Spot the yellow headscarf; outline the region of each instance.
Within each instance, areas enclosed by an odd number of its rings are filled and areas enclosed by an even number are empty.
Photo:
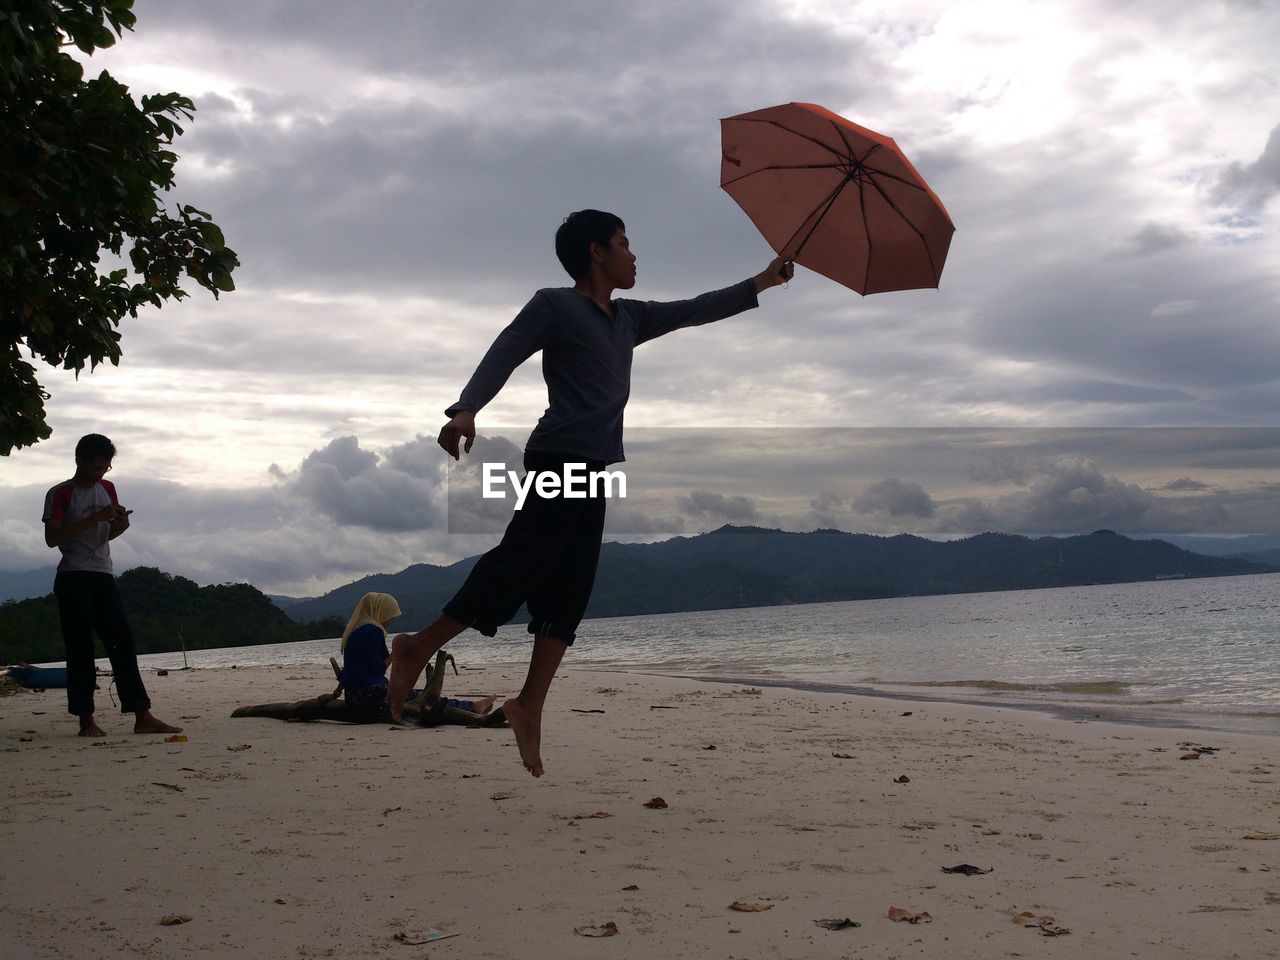
[[[344,651],[351,633],[362,625],[370,623],[375,625],[386,634],[384,623],[400,615],[401,611],[395,598],[388,594],[371,592],[364,595],[353,612],[342,635],[340,649]]]

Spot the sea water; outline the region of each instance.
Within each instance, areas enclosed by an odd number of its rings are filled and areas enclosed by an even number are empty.
[[[564,666],[935,700],[950,700],[1047,709],[1070,716],[1280,734],[1280,574],[750,608],[587,620]],[[187,654],[193,668],[325,662],[339,652],[336,639],[198,651]],[[448,646],[460,665],[474,669],[526,660],[530,638],[521,626],[509,625],[491,639],[467,632]],[[181,667],[180,652],[141,656],[146,667]]]

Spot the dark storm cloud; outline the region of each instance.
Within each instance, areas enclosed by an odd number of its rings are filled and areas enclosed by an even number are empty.
[[[1259,522],[1258,501],[1267,500],[1276,509],[1270,494],[1245,493],[1164,499],[1153,491],[1104,473],[1096,462],[1083,458],[1066,458],[1042,465],[1036,477],[1022,489],[993,495],[936,500],[919,484],[894,478],[876,483],[852,500],[859,527],[889,534],[904,529],[923,534],[971,534],[988,531],[1034,535],[1076,535],[1107,527],[1125,533],[1163,533],[1223,531],[1240,532]],[[1270,530],[1277,520],[1263,521],[1263,529]]]
[[[1072,266],[1067,262],[993,294],[991,308],[970,329],[968,334],[992,354],[1036,365],[1038,374],[1022,383],[1015,379],[996,388],[1012,404],[1032,404],[1046,390],[1069,399],[1087,400],[1091,393],[1121,409],[1136,403],[1149,409],[1127,414],[1149,422],[1213,422],[1224,415],[1220,408],[1243,390],[1275,384],[1275,367],[1271,358],[1280,353],[1280,333],[1267,302],[1280,292],[1276,278],[1257,274],[1246,280],[1241,271],[1246,268],[1226,250],[1195,248],[1160,259]],[[1280,407],[1257,408],[1253,423],[1273,422]],[[1177,310],[1158,309],[1175,298],[1183,305]],[[1194,278],[1195,297],[1177,296],[1190,289],[1188,278]]]
[[[812,524],[815,528],[838,528],[846,518],[845,498],[833,491],[823,491],[810,501],[809,517]]]
[[[686,517],[681,515],[669,502],[653,501],[642,503],[620,500],[609,505],[605,520],[605,538],[628,542],[640,539],[663,538],[687,532],[696,533],[716,524],[701,523],[695,525]]]
[[[1130,248],[1132,252],[1141,256],[1153,254],[1181,247],[1191,242],[1191,238],[1184,230],[1172,225],[1149,222],[1130,237]]]
[[[1132,529],[1155,504],[1155,497],[1137,484],[1126,483],[1114,476],[1106,476],[1096,463],[1088,459],[1068,458],[1054,464],[1026,490],[998,498],[992,506],[1005,529],[1051,532],[1082,532],[1089,527],[1124,527]]]
[[[854,512],[861,514],[883,513],[892,518],[914,517],[927,518],[934,516],[937,511],[934,501],[920,484],[892,478],[875,482],[853,497],[851,505]]]
[[[1196,491],[1203,491],[1211,489],[1210,485],[1191,478],[1181,477],[1161,485],[1161,489],[1173,492]]]
[[[734,522],[747,522],[759,519],[759,513],[755,504],[750,498],[742,496],[727,496],[713,491],[703,490],[693,490],[686,496],[679,497],[676,502],[679,510],[683,513],[695,517]]]
[[[1033,477],[1044,470],[1044,459],[1022,451],[995,450],[974,458],[968,458],[961,462],[961,475],[969,479],[986,484],[1011,484],[1024,485],[1030,482]]]
[[[1191,471],[1240,472],[1256,478],[1280,472],[1280,430],[1273,428],[1216,428],[1121,428],[918,431],[919,444],[935,458],[954,460],[961,476],[983,484],[1028,486],[1038,477],[1051,473],[1059,463],[1083,460],[1112,465],[1111,470],[1186,478]]]
[[[1259,211],[1280,192],[1280,124],[1272,129],[1261,155],[1250,164],[1232,163],[1223,170],[1214,187],[1212,195],[1215,202],[1235,206],[1247,211]]]
[[[719,150],[716,118],[796,96],[830,102],[877,95],[875,52],[863,42],[742,4],[585,5],[576,13],[556,4],[554,17],[542,6],[433,3],[379,5],[379,16],[356,16],[346,4],[231,3],[212,21],[188,4],[144,5],[139,20],[158,38],[186,30],[213,31],[232,57],[305,50],[335,62],[337,83],[348,69],[416,90],[414,102],[351,96],[341,89],[289,95],[243,90],[249,113],[230,114],[222,97],[192,125],[182,140],[183,153],[231,175],[199,183],[200,201],[214,207],[251,275],[260,282],[328,287],[375,284],[381,289],[429,286],[438,291],[462,291],[479,274],[491,285],[489,296],[563,281],[549,243],[555,227],[568,211],[588,205],[617,210],[635,231],[643,272],[680,282],[761,246],[716,184]],[[852,61],[861,64],[857,93],[840,81]],[[722,251],[726,223],[735,226],[739,244]]]
[[[362,9],[342,0],[308,0],[304,4],[246,0],[222,0],[215,23],[196,4],[151,0],[138,4],[139,21],[150,29],[207,31],[214,28],[229,40],[236,38],[280,47],[303,46],[321,51],[329,58],[353,63],[368,71],[428,75],[473,82],[493,72],[495,61],[519,76],[576,74],[579,64],[610,68],[601,78],[626,72],[650,50],[660,49],[674,58],[700,53],[720,63],[730,56],[719,48],[729,40],[746,41],[748,24],[756,23],[758,45],[777,44],[779,53],[803,53],[796,39],[781,38],[759,30],[760,6],[711,0],[697,5],[660,0],[641,6],[585,0],[558,0],[554,3],[478,4],[462,0],[380,0],[374,7]],[[562,90],[566,99],[588,93],[573,87]],[[791,32],[802,37],[820,31],[796,27]]]
[[[404,317],[405,337],[435,328],[453,370],[468,367],[536,287],[565,282],[549,240],[565,211],[590,204],[622,213],[640,259],[639,297],[668,298],[726,284],[762,267],[768,251],[740,210],[717,189],[718,117],[789,99],[810,99],[852,112],[907,113],[901,86],[915,79],[894,68],[883,37],[928,37],[933,16],[926,12],[842,32],[765,8],[725,3],[563,6],[438,3],[385,3],[376,16],[354,16],[348,4],[235,3],[211,19],[198,3],[141,4],[139,34],[157,39],[199,35],[250,77],[232,102],[216,93],[182,139],[183,156],[225,175],[191,181],[241,251],[245,289],[263,285],[393,297],[422,293],[467,300],[486,314],[483,322]],[[949,423],[1002,411],[1039,411],[1045,422],[1263,422],[1280,410],[1280,396],[1264,358],[1280,348],[1275,327],[1262,307],[1277,285],[1135,203],[1133,181],[1095,128],[1072,123],[1044,144],[1033,140],[1005,156],[963,135],[926,140],[911,156],[943,196],[960,229],[940,289],[861,300],[802,269],[793,290],[770,294],[760,313],[648,346],[638,367],[631,423],[663,411],[760,398],[774,411],[820,407],[830,422]],[[287,344],[292,324],[273,325],[267,305],[233,319],[235,333],[214,346],[198,324],[159,350],[174,363],[249,370],[270,363],[321,376],[338,350],[363,370],[381,362],[378,349],[358,337],[342,305],[304,308],[325,335]],[[309,56],[333,63],[331,86],[253,89],[262,62],[304,63]],[[1171,299],[1198,305],[1183,315],[1158,312]],[[383,82],[394,91],[381,98],[359,89]],[[723,360],[709,369],[702,356],[711,349]],[[1169,289],[1157,300],[1135,294]]]

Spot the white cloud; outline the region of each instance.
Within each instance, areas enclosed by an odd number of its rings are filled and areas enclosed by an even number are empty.
[[[283,496],[301,498],[340,526],[358,526],[380,531],[401,532],[439,528],[443,526],[444,453],[433,442],[421,438],[392,450],[385,459],[370,451],[362,450],[356,437],[350,436],[337,439],[306,457],[296,472],[284,476]]]

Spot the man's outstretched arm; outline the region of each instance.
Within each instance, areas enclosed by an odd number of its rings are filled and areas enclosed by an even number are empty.
[[[688,300],[668,302],[648,302],[644,304],[637,331],[636,344],[643,343],[679,329],[715,322],[756,307],[758,293],[786,282],[793,276],[794,270],[790,262],[780,257],[775,259],[759,274],[724,289],[709,292]]]

